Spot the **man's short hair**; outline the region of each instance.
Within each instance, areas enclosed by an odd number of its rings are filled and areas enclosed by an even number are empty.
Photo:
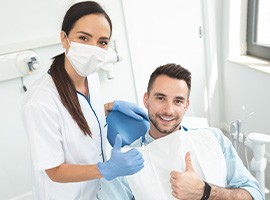
[[[186,69],[180,65],[172,63],[168,63],[170,64],[163,65],[155,69],[155,70],[151,75],[148,83],[147,92],[149,93],[152,88],[153,84],[157,77],[161,75],[165,75],[179,80],[184,80],[188,86],[189,92],[188,96],[189,96],[191,88],[191,73]]]

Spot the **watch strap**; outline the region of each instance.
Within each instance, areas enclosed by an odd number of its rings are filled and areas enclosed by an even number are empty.
[[[202,197],[201,200],[208,200],[209,197],[211,192],[211,187],[208,183],[204,181],[205,185],[204,192]]]

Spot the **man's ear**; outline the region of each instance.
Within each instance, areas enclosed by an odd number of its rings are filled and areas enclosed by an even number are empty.
[[[189,107],[190,102],[188,98],[185,108],[186,111]]]
[[[148,100],[149,96],[147,92],[144,94],[144,96],[143,101],[146,108],[148,109]]]

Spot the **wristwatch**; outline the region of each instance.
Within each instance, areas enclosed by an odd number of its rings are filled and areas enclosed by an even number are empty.
[[[205,185],[204,192],[202,197],[201,200],[208,200],[209,197],[211,192],[211,187],[208,183],[204,181]]]

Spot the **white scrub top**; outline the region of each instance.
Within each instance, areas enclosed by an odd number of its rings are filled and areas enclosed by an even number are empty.
[[[22,119],[30,142],[32,166],[33,183],[34,187],[33,191],[35,200],[92,200],[96,199],[96,194],[100,188],[99,179],[81,182],[71,183],[61,183],[53,182],[46,174],[45,169],[53,168],[64,163],[71,164],[79,164],[83,165],[92,164],[96,164],[103,161],[103,153],[105,150],[106,131],[104,127],[106,122],[103,104],[101,100],[99,79],[97,73],[87,76],[90,96],[90,102],[84,95],[77,93],[81,108],[90,128],[92,133],[92,137],[84,135],[77,124],[63,105],[61,101],[55,85],[50,75],[47,74],[30,88],[24,96],[22,108]]]

